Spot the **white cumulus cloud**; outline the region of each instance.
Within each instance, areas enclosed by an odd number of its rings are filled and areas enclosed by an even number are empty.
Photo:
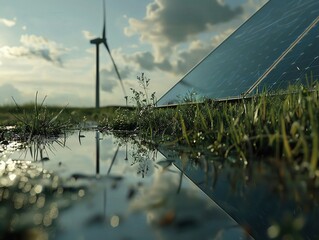
[[[20,57],[36,59],[41,59],[54,64],[58,66],[62,66],[63,64],[62,60],[62,56],[70,50],[57,43],[41,36],[29,35],[26,34],[21,36],[20,40],[21,46],[15,46],[11,47],[9,46],[5,46],[0,48],[0,56],[11,58],[16,58]]]
[[[82,33],[83,37],[87,40],[91,40],[95,38],[96,38],[96,36],[90,32],[86,30],[83,30]]]
[[[20,101],[22,98],[22,93],[12,85],[10,84],[2,84],[4,85],[0,85],[0,94],[2,99],[1,104],[13,104],[13,97],[16,101]]]
[[[125,29],[125,33],[128,37],[136,34],[140,35],[140,41],[151,44],[153,48],[156,61],[161,61],[163,58],[171,53],[171,48],[177,44],[187,42],[201,33],[210,31],[212,27],[219,24],[228,22],[239,16],[244,12],[241,6],[233,9],[217,0],[201,0],[201,3],[191,0],[177,0],[173,1],[165,0],[155,0],[146,7],[146,16],[141,20],[133,18],[129,18],[129,26]]]
[[[152,51],[137,52],[125,56],[126,61],[134,63],[138,67],[149,71],[156,70],[160,70],[180,76],[184,74],[188,71],[197,63],[219,45],[223,41],[239,26],[268,0],[247,0],[236,7],[228,5],[227,1],[221,0],[202,0],[200,4],[192,0],[176,0],[172,1],[166,0],[153,0],[153,2],[147,5],[144,17],[140,19],[132,18],[128,18],[128,26],[124,29],[124,33],[128,36],[139,36],[141,43],[148,44],[152,47]],[[205,40],[201,37],[205,35]]]
[[[7,27],[12,27],[16,25],[16,23],[17,19],[15,18],[11,20],[9,19],[4,18],[0,18],[0,24],[1,24]]]

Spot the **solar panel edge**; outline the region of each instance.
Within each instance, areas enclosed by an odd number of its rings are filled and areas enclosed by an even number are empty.
[[[161,100],[167,95],[168,95],[170,91],[174,88],[182,81],[196,68],[212,54],[216,51],[228,41],[230,40],[233,35],[234,35],[244,27],[250,20],[254,18],[255,15],[259,14],[259,12],[273,1],[276,1],[274,0],[270,0],[267,2],[261,7],[243,23],[232,33],[222,42],[215,48],[213,49],[196,64],[186,73],[184,74],[182,78],[167,91],[163,96],[159,98],[156,104],[157,105],[161,106],[163,105],[159,105]],[[170,105],[168,101],[166,104],[162,104],[165,105]]]

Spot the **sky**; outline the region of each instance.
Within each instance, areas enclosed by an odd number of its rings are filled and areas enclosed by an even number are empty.
[[[89,43],[91,39],[102,36],[103,20],[103,8],[102,0],[28,0],[0,0],[0,105],[13,104],[12,96],[19,104],[34,102],[36,91],[40,99],[46,98],[46,105],[65,105],[81,107],[95,107],[95,61],[96,53],[95,46]],[[150,80],[149,93],[155,92],[158,99],[174,85],[193,67],[206,56],[262,6],[268,1],[266,0],[111,0],[106,0],[106,28],[107,40],[114,59],[117,65],[129,98],[129,104],[133,104],[131,88],[139,90],[137,77],[144,73]],[[110,58],[105,48],[100,45],[100,106],[119,105],[125,105],[125,98]]]

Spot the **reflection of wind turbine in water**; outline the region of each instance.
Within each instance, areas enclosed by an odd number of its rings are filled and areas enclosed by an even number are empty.
[[[97,129],[96,131],[96,175],[98,176],[100,173],[100,133]],[[113,156],[111,163],[107,172],[107,176],[109,176],[110,173],[116,159],[120,146],[121,145],[118,145],[116,150]]]
[[[126,139],[125,146],[125,159],[123,160],[127,161],[128,159],[128,143]]]
[[[99,93],[100,89],[99,66],[99,46],[100,44],[104,44],[105,47],[108,52],[111,59],[118,78],[120,82],[124,95],[124,96],[127,101],[127,97],[125,89],[121,78],[116,64],[111,54],[111,52],[107,42],[106,35],[106,21],[105,4],[105,0],[103,2],[103,18],[104,22],[103,25],[102,38],[99,37],[90,41],[91,44],[95,44],[96,46],[96,108],[99,108],[100,106],[100,98]]]
[[[96,176],[99,176],[100,172],[100,133],[97,129],[96,131]],[[106,221],[106,213],[107,195],[107,190],[105,187],[103,197],[103,221]],[[113,156],[111,163],[107,172],[107,176],[109,176],[113,165],[116,159],[119,149],[120,145],[119,144]],[[118,216],[114,216],[111,218],[116,217]]]
[[[96,130],[96,175],[98,176],[100,172],[100,139],[99,132],[100,131]]]

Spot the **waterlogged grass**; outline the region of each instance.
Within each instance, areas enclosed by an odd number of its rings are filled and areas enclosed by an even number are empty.
[[[113,115],[116,110],[121,107],[103,107],[99,109],[91,108],[70,107],[68,106],[64,107],[58,106],[46,105],[44,104],[41,110],[46,114],[48,119],[57,115],[63,108],[63,110],[59,115],[57,119],[62,122],[69,122],[73,126],[81,125],[86,122],[96,122],[103,121]],[[31,120],[34,115],[34,111],[35,107],[33,102],[28,104],[19,105],[19,109],[14,105],[0,106],[0,126],[15,126],[20,123],[23,123],[19,119],[26,117]],[[132,109],[130,108],[123,108],[126,109]]]
[[[62,122],[58,120],[59,116],[60,116],[64,109],[63,107],[59,112],[55,113],[48,111],[46,107],[44,106],[45,98],[38,104],[38,94],[36,93],[35,101],[34,104],[33,111],[27,113],[26,110],[21,108],[18,103],[14,100],[16,108],[21,114],[19,115],[13,114],[17,121],[16,126],[22,136],[28,136],[29,139],[31,139],[35,136],[48,136],[61,134],[63,130],[67,128],[69,123],[68,121]]]
[[[319,149],[319,86],[315,86],[310,90],[303,87],[295,87],[286,92],[273,95],[261,94],[252,98],[233,101],[206,101],[196,104],[183,104],[175,107],[159,108],[155,107],[155,93],[148,94],[149,79],[144,74],[139,79],[142,91],[133,90],[133,102],[136,107],[108,107],[99,109],[46,106],[45,99],[38,101],[37,94],[34,103],[22,106],[15,102],[10,106],[0,107],[0,139],[0,143],[4,145],[13,138],[18,136],[20,140],[36,140],[36,136],[49,137],[58,135],[73,128],[81,129],[91,123],[97,124],[100,130],[112,131],[117,135],[131,136],[138,139],[140,145],[148,146],[143,150],[161,147],[175,149],[181,161],[181,168],[185,169],[188,164],[204,167],[208,177],[214,175],[212,186],[214,187],[218,180],[218,173],[222,174],[222,170],[230,168],[228,178],[232,184],[232,191],[236,191],[238,184],[249,187],[249,181],[259,182],[259,178],[263,178],[269,181],[270,192],[276,192],[280,195],[286,194],[293,197],[296,202],[303,201],[308,208],[311,202],[316,208],[318,200],[317,195],[319,183],[319,171],[318,167]],[[146,174],[142,164],[153,157],[145,152],[139,152],[140,158],[136,158],[135,163],[141,164],[140,174]],[[282,225],[286,221],[277,219],[269,228],[270,234],[272,229]],[[37,160],[38,154],[43,161],[42,153],[34,151],[33,155]],[[294,227],[295,218],[289,218]],[[4,126],[16,126],[10,130]],[[207,171],[215,171],[212,175]],[[304,216],[302,220],[308,217]]]
[[[143,91],[132,90],[134,95],[133,100],[135,107],[110,107],[98,109],[91,108],[49,107],[45,105],[45,99],[38,103],[37,95],[33,104],[21,106],[17,103],[14,105],[0,108],[0,123],[4,126],[12,125],[16,126],[14,132],[29,138],[36,135],[42,135],[46,136],[62,134],[66,129],[75,128],[81,128],[84,124],[91,121],[98,123],[100,129],[114,131],[129,131],[147,141],[169,145],[183,145],[193,149],[199,148],[219,157],[236,159],[246,165],[250,160],[265,158],[271,158],[285,161],[300,165],[313,174],[318,173],[319,143],[319,87],[315,86],[311,90],[301,87],[294,87],[287,92],[274,95],[263,94],[247,99],[243,99],[236,101],[206,101],[202,103],[181,105],[169,108],[155,108],[155,93],[147,94],[149,80],[144,74],[138,79]],[[0,130],[0,136],[2,140],[8,131]]]
[[[191,148],[198,148],[205,149],[217,156],[224,158],[234,157],[246,164],[251,160],[270,157],[279,160],[283,160],[297,164],[301,164],[313,174],[318,170],[319,146],[319,90],[318,86],[310,91],[302,87],[298,88],[294,87],[292,91],[284,94],[272,95],[263,94],[249,99],[243,99],[236,101],[227,101],[223,102],[207,101],[203,103],[182,105],[172,108],[157,108],[152,105],[141,104],[134,111],[122,110],[116,111],[112,118],[108,118],[103,124],[106,128],[114,130],[132,130],[144,139],[167,144],[173,144],[186,145]]]
[[[202,186],[218,196],[218,189],[222,188],[240,202],[237,209],[245,209],[244,219],[252,212],[258,213],[266,204],[258,204],[258,208],[252,209],[255,201],[260,201],[259,196],[251,198],[250,194],[255,190],[267,199],[285,199],[296,204],[300,210],[297,215],[292,215],[293,207],[289,208],[284,203],[282,208],[277,206],[273,210],[264,226],[264,232],[260,231],[257,223],[252,230],[256,235],[261,234],[262,238],[278,239],[289,238],[304,239],[305,233],[310,234],[308,230],[315,232],[311,222],[317,217],[308,213],[317,211],[319,180],[318,156],[319,146],[318,140],[319,130],[319,87],[316,86],[310,90],[303,87],[293,87],[287,92],[282,92],[275,95],[264,94],[248,99],[224,102],[211,101],[195,104],[185,104],[174,107],[158,108],[149,104],[140,104],[133,112],[120,109],[104,123],[105,127],[112,130],[131,130],[132,134],[150,145],[160,149],[182,169],[190,169],[191,175],[195,177],[194,171],[201,168],[199,172],[206,175],[201,178],[192,180],[201,182]],[[235,204],[228,201],[225,206]]]
[[[37,94],[34,103],[21,105],[14,100],[11,105],[1,106],[0,109],[0,141],[9,140],[13,138],[17,138],[21,140],[29,140],[35,137],[53,137],[62,134],[67,130],[76,129],[80,129],[84,126],[91,125],[100,122],[106,122],[109,117],[113,116],[119,107],[105,107],[98,109],[93,108],[63,107],[46,105],[45,98],[38,102]],[[133,108],[128,107],[124,107],[128,111]]]

